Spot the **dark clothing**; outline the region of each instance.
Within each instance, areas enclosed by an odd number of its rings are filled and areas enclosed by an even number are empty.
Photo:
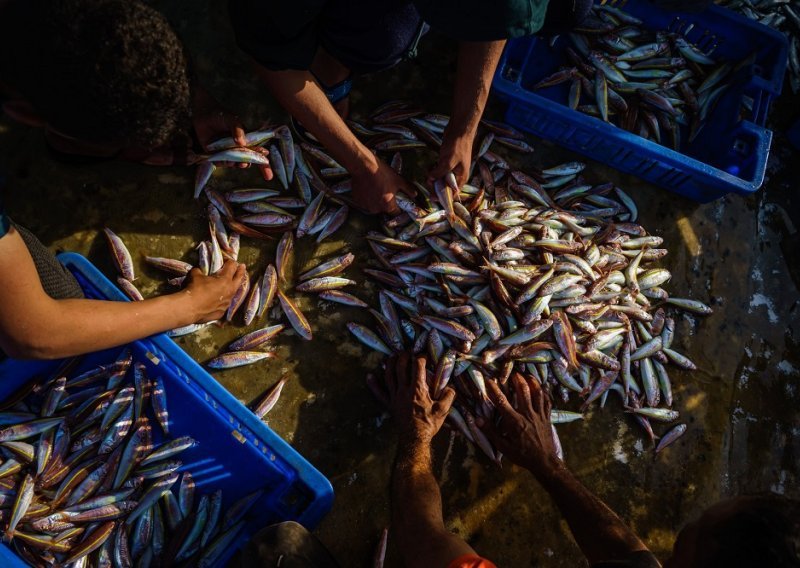
[[[36,267],[44,291],[53,299],[74,299],[85,298],[82,290],[74,276],[60,263],[52,252],[46,247],[28,230],[14,223],[14,227],[19,233],[30,253]]]
[[[544,22],[548,0],[506,0],[502,2],[488,2],[482,0],[327,0],[229,0],[229,10],[239,46],[265,67],[274,70],[309,69],[318,48],[323,48],[358,75],[389,68],[415,52],[417,42],[429,24],[433,29],[459,40],[485,41],[517,37],[536,33]]]
[[[581,24],[589,14],[593,6],[594,0],[553,0],[548,6],[545,20],[538,33],[539,35],[548,36],[556,35],[568,32]]]
[[[2,201],[0,198],[0,238],[6,235],[10,227],[10,223],[8,218],[5,213]]]
[[[391,67],[400,62],[415,46],[425,29],[415,6],[406,0],[297,0],[287,1],[243,0],[229,0],[229,11],[239,46],[265,67],[272,70],[309,69],[318,48],[322,47],[356,74],[370,73]]]
[[[548,0],[504,0],[500,2],[481,0],[415,0],[414,3],[425,21],[434,29],[454,39],[469,41],[488,41],[514,38],[532,35],[538,32],[543,25],[548,6]],[[553,0],[557,4],[565,0]]]
[[[74,277],[64,266],[59,263],[54,254],[37,239],[31,232],[11,221],[5,212],[1,198],[0,201],[0,238],[4,237],[9,231],[13,224],[26,246],[33,260],[43,288],[48,295],[55,299],[83,298],[84,295],[80,286]]]

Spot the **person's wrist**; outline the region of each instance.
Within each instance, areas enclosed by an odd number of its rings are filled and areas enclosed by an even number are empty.
[[[415,447],[429,445],[433,437],[432,433],[426,429],[417,427],[413,427],[398,432],[398,443],[403,446],[411,447]]]
[[[346,168],[353,176],[374,175],[378,172],[380,165],[377,156],[364,146],[359,143],[359,146],[352,155],[352,159],[343,164]]]
[[[179,314],[179,321],[176,327],[180,327],[193,324],[200,320],[204,314],[200,313],[197,304],[196,298],[187,287],[172,295],[178,305],[175,308],[174,313]]]
[[[443,140],[452,144],[469,143],[474,139],[477,133],[478,123],[472,124],[461,121],[452,121],[447,127],[443,135]]]
[[[554,456],[548,456],[542,459],[529,460],[525,466],[537,479],[540,483],[547,484],[559,480],[570,472],[563,461]]]

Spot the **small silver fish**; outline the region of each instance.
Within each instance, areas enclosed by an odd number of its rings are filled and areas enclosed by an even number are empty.
[[[206,364],[209,368],[223,370],[252,364],[265,359],[275,357],[274,353],[268,352],[242,351],[236,351],[222,354],[210,360]]]

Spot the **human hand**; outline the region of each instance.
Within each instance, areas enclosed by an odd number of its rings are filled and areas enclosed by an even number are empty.
[[[230,260],[225,262],[220,270],[211,275],[206,275],[198,268],[192,269],[187,276],[187,284],[183,291],[191,303],[192,323],[202,323],[217,320],[224,316],[234,295],[240,287],[246,271],[245,265]]]
[[[467,183],[472,161],[472,151],[474,140],[474,133],[468,133],[447,129],[444,134],[437,164],[429,171],[427,182],[430,187],[437,180],[445,177],[450,172],[454,173],[459,188]]]
[[[221,138],[229,136],[232,137],[237,146],[246,146],[245,131],[242,123],[238,116],[232,114],[219,107],[215,107],[200,112],[196,112],[193,116],[193,126],[197,140],[205,151],[209,144]]]
[[[399,436],[401,440],[429,443],[441,427],[447,415],[456,393],[452,388],[446,387],[438,400],[432,400],[427,378],[426,369],[426,357],[419,357],[413,360],[409,354],[405,352],[389,359],[386,364],[386,384],[388,392],[389,406]]]
[[[237,146],[243,147],[247,146],[244,127],[238,116],[225,110],[216,99],[198,85],[195,90],[192,121],[196,138],[204,151],[208,151],[208,145],[212,142],[224,137],[230,136]],[[270,167],[265,165],[258,165],[264,179],[268,181],[272,179],[273,175]],[[219,165],[231,167],[246,168],[251,164],[220,162]],[[253,150],[267,155],[268,151],[261,147],[254,147]]]
[[[245,129],[238,117],[223,110],[215,110],[205,114],[196,115],[193,119],[196,138],[206,152],[210,143],[224,137],[230,136],[238,147],[246,147]],[[257,165],[266,181],[273,179],[273,173],[269,165]],[[248,168],[251,164],[244,163],[218,162],[219,165],[227,167]],[[250,149],[268,156],[268,150],[260,146],[255,146]]]
[[[395,195],[398,190],[413,196],[415,192],[408,182],[398,174],[382,160],[375,158],[374,163],[361,170],[353,172],[351,183],[352,191],[355,202],[368,213],[379,213],[383,212],[393,214],[397,213],[399,209],[395,201]]]
[[[550,418],[551,403],[547,395],[536,380],[526,380],[520,373],[514,373],[511,378],[515,395],[516,408],[512,406],[495,381],[486,381],[488,395],[494,404],[498,418],[496,422],[479,418],[478,423],[493,445],[512,461],[524,467],[538,476],[560,465],[555,449]]]

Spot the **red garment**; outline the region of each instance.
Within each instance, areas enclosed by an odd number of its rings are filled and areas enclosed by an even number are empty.
[[[497,568],[494,563],[477,555],[471,554],[465,554],[451,561],[447,568]]]

